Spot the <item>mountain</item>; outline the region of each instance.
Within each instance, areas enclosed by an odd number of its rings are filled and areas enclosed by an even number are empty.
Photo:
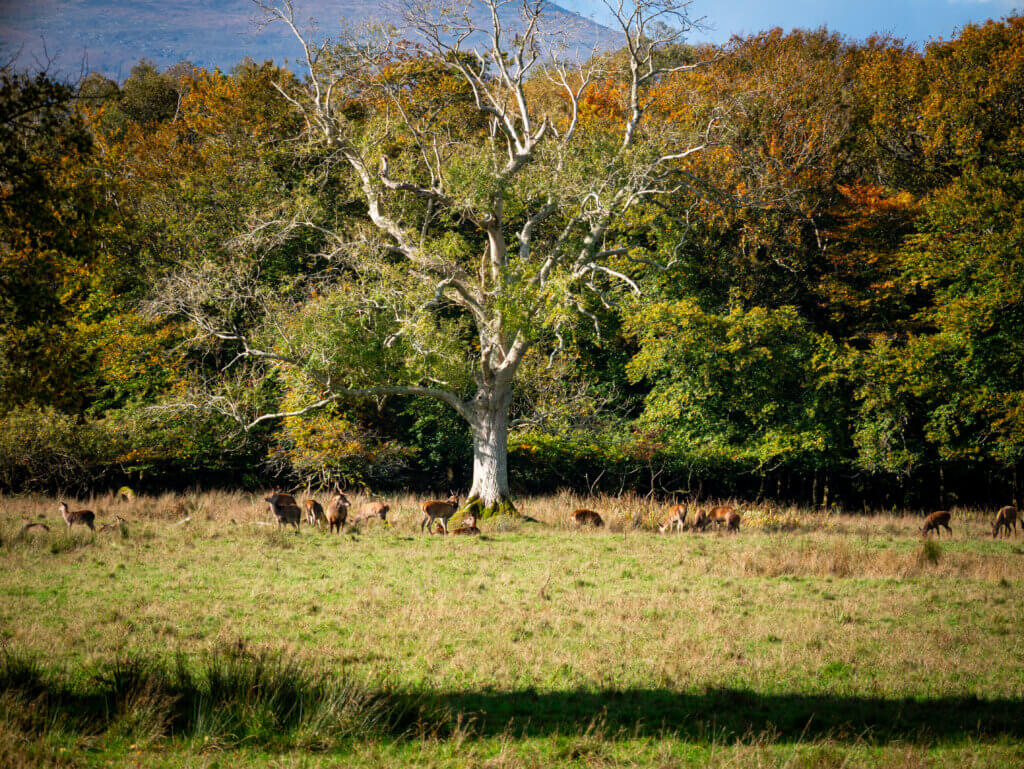
[[[293,37],[283,24],[273,24],[261,30],[257,29],[258,8],[249,0],[0,0],[0,59],[5,60],[20,52],[18,66],[36,69],[50,61],[50,70],[70,79],[95,69],[120,80],[128,75],[133,64],[146,57],[162,68],[183,60],[206,67],[227,70],[246,57],[281,62],[294,59],[300,54]],[[306,28],[310,19],[316,20],[320,33],[334,33],[342,20],[355,27],[375,20],[401,27],[401,15],[372,0],[295,0],[295,16]],[[583,56],[595,48],[605,49],[617,46],[621,37],[611,30],[554,3],[547,3],[544,13],[551,28],[571,30],[572,47]],[[518,4],[508,3],[502,7],[502,24],[512,31],[518,22]],[[471,16],[483,18],[478,6]],[[415,39],[410,33],[399,33],[404,37]]]

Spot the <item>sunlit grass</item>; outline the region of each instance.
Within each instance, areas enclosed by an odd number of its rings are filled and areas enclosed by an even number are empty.
[[[421,536],[416,495],[389,497],[391,529],[376,522],[332,536],[324,530],[279,531],[260,495],[227,492],[126,500],[104,497],[74,501],[97,512],[97,525],[122,515],[125,526],[98,533],[63,527],[53,498],[4,497],[0,510],[0,639],[14,660],[31,660],[52,690],[101,696],[104,671],[126,658],[145,660],[145,670],[168,670],[180,660],[197,684],[232,649],[281,661],[303,681],[329,682],[418,717],[377,719],[402,728],[342,730],[315,720],[277,721],[256,707],[219,731],[184,728],[179,716],[145,717],[146,705],[101,709],[125,715],[85,729],[55,715],[40,728],[23,722],[39,695],[10,685],[0,704],[0,765],[36,765],[64,752],[80,758],[95,750],[105,760],[196,766],[210,741],[232,754],[231,765],[319,765],[311,750],[345,755],[346,765],[672,765],[755,766],[844,765],[1005,765],[1021,759],[1024,697],[1024,581],[1024,539],[992,540],[987,511],[955,511],[952,537],[922,543],[919,515],[852,516],[746,505],[739,535],[712,530],[660,536],[653,527],[664,507],[639,497],[589,499],[568,494],[520,500],[520,510],[538,522],[509,519],[481,521],[482,537]],[[576,531],[566,517],[577,506],[597,509],[609,524],[604,530]],[[20,535],[26,518],[52,527]],[[175,688],[157,675],[156,701]]]

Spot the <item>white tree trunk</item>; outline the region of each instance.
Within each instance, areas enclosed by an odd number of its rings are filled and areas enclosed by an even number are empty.
[[[508,483],[507,461],[508,417],[511,388],[507,386],[500,389],[478,395],[475,404],[475,415],[471,423],[474,453],[473,464],[473,481],[468,502],[478,514],[484,517],[503,513],[514,513]]]

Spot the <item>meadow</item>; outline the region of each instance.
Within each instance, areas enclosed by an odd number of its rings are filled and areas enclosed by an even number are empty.
[[[110,495],[71,503],[97,511],[97,523],[124,520],[102,532],[65,528],[53,498],[25,495],[0,498],[0,766],[317,767],[321,766],[516,767],[564,766],[879,767],[1024,765],[1024,537],[992,539],[991,511],[953,510],[953,536],[922,541],[920,514],[894,512],[865,515],[746,505],[741,530],[658,534],[654,524],[666,507],[639,497],[582,498],[567,493],[519,500],[525,519],[482,520],[479,538],[420,535],[417,496],[390,497],[392,527],[375,522],[335,535],[303,526],[301,532],[279,531],[259,493],[212,492],[126,499]],[[565,516],[580,505],[599,510],[609,524],[602,530],[575,530]],[[52,530],[20,532],[26,520],[46,522]]]

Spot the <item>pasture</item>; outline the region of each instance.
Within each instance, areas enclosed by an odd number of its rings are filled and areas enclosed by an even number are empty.
[[[715,530],[658,535],[656,523],[667,507],[636,498],[581,498],[566,494],[520,500],[520,510],[536,522],[505,518],[481,521],[479,538],[420,535],[419,497],[389,497],[391,528],[374,521],[338,535],[321,530],[278,531],[260,494],[209,493],[127,500],[103,497],[71,503],[95,510],[97,526],[121,516],[125,523],[95,534],[81,525],[68,532],[52,498],[25,496],[0,499],[0,766],[317,767],[321,766],[514,767],[579,766],[847,767],[1001,766],[1024,765],[1024,537],[991,538],[992,511],[953,510],[951,536],[922,542],[920,514],[859,516],[747,506],[738,535]],[[599,510],[608,526],[576,531],[566,517],[577,506]],[[18,535],[27,517],[52,528]]]

